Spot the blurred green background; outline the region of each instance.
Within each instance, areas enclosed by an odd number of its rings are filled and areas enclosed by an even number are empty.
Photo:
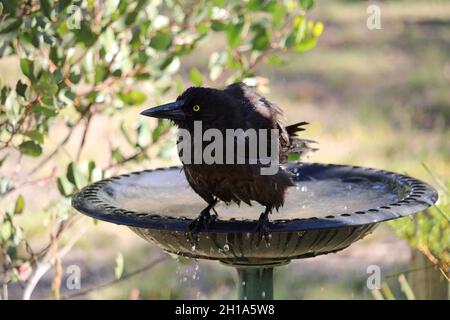
[[[424,163],[441,181],[450,180],[450,1],[389,1],[375,2],[381,9],[381,29],[369,30],[366,26],[368,1],[319,1],[307,15],[324,23],[324,30],[315,48],[306,53],[291,52],[282,54],[277,66],[266,63],[257,66],[255,73],[269,81],[262,80],[264,94],[284,109],[289,122],[306,121],[310,123],[303,136],[318,141],[320,150],[308,156],[304,161],[348,164],[373,167],[409,174],[437,186],[437,183],[425,168]],[[275,271],[275,299],[372,299],[373,295],[366,285],[368,265],[380,265],[383,278],[399,300],[407,297],[397,277],[401,274],[408,276],[418,272],[411,261],[413,251],[406,241],[398,237],[388,225],[382,225],[369,237],[336,254],[296,261]],[[179,260],[169,256],[162,263],[125,281],[80,296],[92,299],[126,299],[131,298],[154,299],[205,299],[236,298],[235,283],[237,276],[234,270],[215,262]],[[66,243],[85,226],[89,227],[72,249],[62,260],[62,296],[76,293],[65,287],[67,266],[76,265],[81,268],[81,288],[85,289],[114,279],[115,271],[124,274],[131,272],[165,254],[156,246],[148,244],[126,228],[98,221],[95,225],[88,218],[81,218],[61,242]],[[101,115],[94,117],[86,138],[83,158],[95,158],[96,163],[105,166],[109,163],[108,143],[113,142],[124,145],[123,138],[117,130],[117,124],[122,121],[132,128],[142,107],[131,107],[114,116]],[[52,210],[51,199],[59,196],[56,186],[43,183],[37,188],[23,187],[20,192],[26,200],[27,214],[18,218],[18,223],[37,246],[48,242],[48,212]],[[194,66],[203,73],[207,68],[208,55],[226,45],[225,39],[218,37],[197,49],[195,53],[181,60],[179,74],[187,85],[192,79],[191,71]],[[115,174],[137,169],[178,164],[173,152],[174,140],[170,138],[165,156],[157,157],[157,150],[144,163],[127,165],[111,172]],[[37,285],[32,298],[48,298],[56,270],[51,269]],[[0,62],[0,77],[5,83],[20,71],[17,60],[4,58]],[[43,150],[51,150],[66,130],[54,122]],[[78,129],[64,148],[69,155],[80,143],[82,129]],[[65,169],[68,157],[62,152],[46,170],[50,172],[53,166]],[[19,298],[22,290],[17,282],[9,287],[10,298]],[[22,168],[32,168],[39,160],[23,159]],[[170,92],[161,100],[172,100],[177,93]],[[1,171],[13,170],[13,164],[5,164]],[[204,85],[215,84],[206,79]]]

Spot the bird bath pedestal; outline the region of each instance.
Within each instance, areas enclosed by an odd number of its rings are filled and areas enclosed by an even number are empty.
[[[412,177],[385,171],[352,166],[324,164],[288,164],[288,168],[294,175],[296,185],[288,190],[284,207],[270,216],[269,233],[264,240],[255,232],[256,222],[264,207],[257,205],[227,206],[221,203],[216,206],[218,217],[207,230],[198,234],[198,241],[193,245],[187,232],[189,224],[205,206],[203,200],[192,191],[179,167],[140,171],[106,179],[87,186],[74,196],[72,205],[80,212],[97,219],[127,226],[144,239],[157,245],[167,252],[198,259],[218,260],[225,264],[236,268],[239,276],[239,299],[273,299],[273,267],[289,263],[293,259],[307,258],[342,250],[373,231],[381,222],[413,214],[429,207],[437,200],[437,193],[431,186]]]

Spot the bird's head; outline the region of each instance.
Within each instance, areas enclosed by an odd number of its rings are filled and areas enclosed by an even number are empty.
[[[142,115],[156,118],[160,118],[172,120],[175,124],[182,128],[190,128],[194,121],[202,121],[203,128],[213,127],[218,128],[234,128],[242,117],[238,101],[221,90],[211,88],[197,87],[190,87],[185,91],[173,102],[147,109],[141,112]]]

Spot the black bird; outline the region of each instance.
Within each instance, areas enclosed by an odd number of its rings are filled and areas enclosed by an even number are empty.
[[[145,110],[140,114],[152,117],[170,119],[181,129],[186,129],[193,135],[194,121],[202,121],[202,131],[213,128],[223,133],[227,129],[278,129],[279,134],[277,138],[280,164],[285,163],[289,153],[301,153],[313,149],[308,146],[308,140],[299,139],[296,134],[304,129],[305,122],[301,122],[285,127],[283,120],[283,112],[279,107],[254,91],[243,83],[235,83],[222,90],[202,87],[190,87],[180,95],[175,102],[166,104]],[[235,202],[239,205],[241,201],[250,205],[253,200],[265,206],[265,210],[260,216],[256,230],[263,235],[267,234],[268,215],[274,208],[278,210],[283,204],[287,188],[294,185],[291,174],[281,164],[274,175],[261,175],[262,163],[252,164],[222,164],[218,163],[210,164],[201,164],[185,163],[181,157],[186,178],[193,190],[205,200],[208,204],[197,219],[192,222],[189,229],[195,234],[203,228],[207,228],[210,222],[214,220],[210,213],[216,204],[220,200],[226,203]],[[203,148],[208,144],[202,144]]]

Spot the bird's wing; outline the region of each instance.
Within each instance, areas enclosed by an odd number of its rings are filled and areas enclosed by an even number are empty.
[[[245,128],[268,129],[280,129],[287,141],[288,137],[284,123],[283,111],[275,104],[271,102],[248,86],[243,83],[234,83],[225,88],[224,91],[225,92],[242,103],[243,114],[247,124]]]
[[[242,103],[244,116],[246,125],[246,129],[252,128],[257,129],[279,129],[280,162],[284,155],[281,153],[289,146],[289,135],[285,127],[285,121],[282,109],[275,104],[271,102],[248,86],[243,83],[235,83],[226,87],[224,91],[236,99],[240,100]]]
[[[307,152],[318,150],[310,145],[315,142],[311,140],[301,139],[297,136],[298,132],[306,130],[302,127],[308,124],[307,122],[301,122],[288,126],[285,125],[285,119],[282,109],[259,94],[243,83],[237,83],[227,86],[224,91],[228,94],[242,102],[244,115],[246,122],[246,129],[250,128],[261,129],[279,129],[279,160],[281,164],[287,161],[289,153],[297,153],[301,155]]]

